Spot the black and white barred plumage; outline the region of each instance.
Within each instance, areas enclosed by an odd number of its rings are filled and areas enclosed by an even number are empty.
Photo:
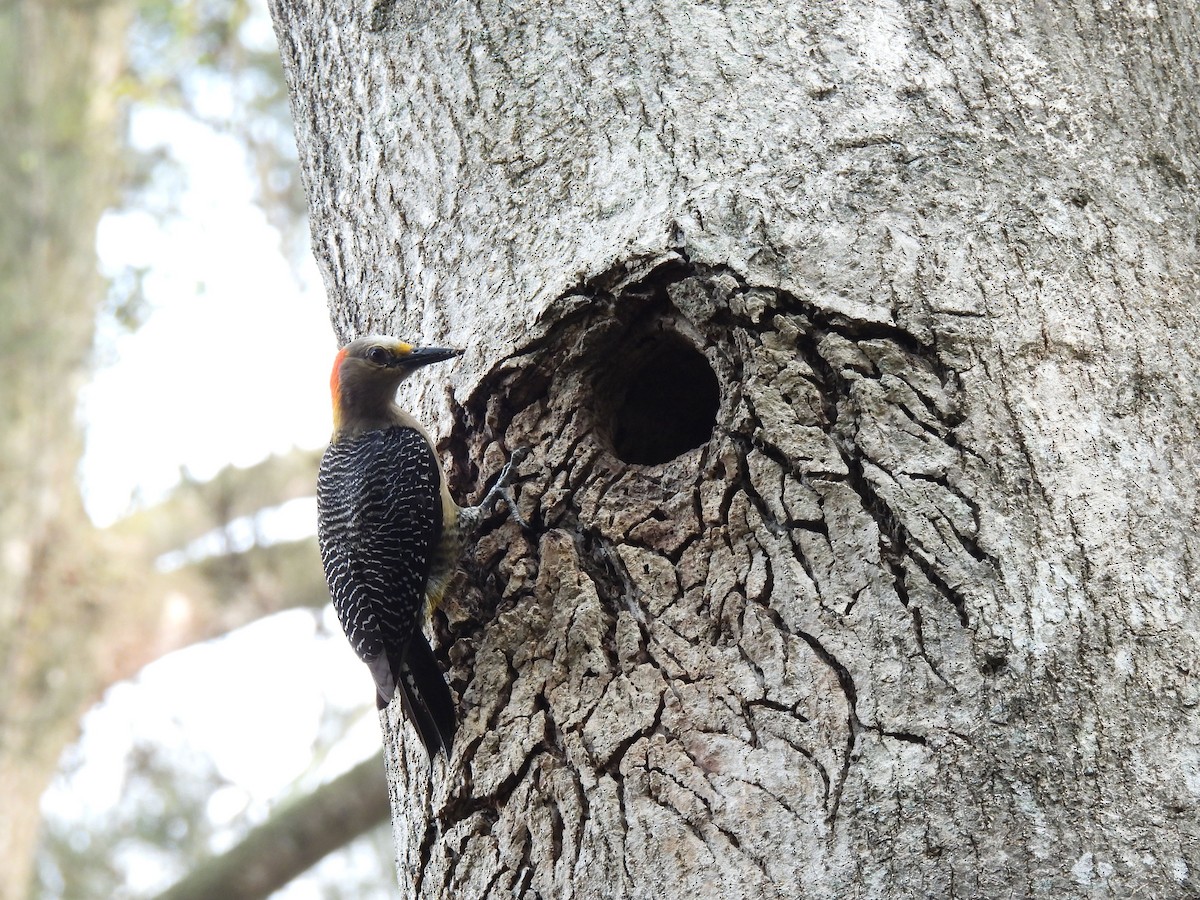
[[[398,686],[410,720],[414,723],[431,757],[440,749],[450,752],[456,721],[453,699],[422,630],[431,567],[442,539],[441,470],[428,442],[417,429],[399,425],[334,441],[323,455],[318,478],[318,519],[321,556],[334,607],[353,648],[370,669],[376,683],[378,707],[385,708]]]

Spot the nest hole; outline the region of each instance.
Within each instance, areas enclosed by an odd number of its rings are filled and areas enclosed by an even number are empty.
[[[633,353],[614,355],[615,399],[609,431],[614,454],[627,464],[654,465],[664,463],[708,442],[715,426],[720,400],[719,382],[711,366],[702,353],[678,335],[670,332],[661,332],[640,341]]]

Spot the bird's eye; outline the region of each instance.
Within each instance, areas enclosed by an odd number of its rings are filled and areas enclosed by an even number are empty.
[[[381,347],[373,347],[368,351],[367,358],[372,362],[378,365],[385,365],[389,359],[389,355],[385,349]]]

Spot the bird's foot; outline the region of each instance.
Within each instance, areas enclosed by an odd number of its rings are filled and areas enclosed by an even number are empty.
[[[508,461],[502,469],[496,482],[489,490],[478,506],[482,510],[490,510],[497,499],[503,499],[507,505],[511,516],[521,527],[527,530],[531,530],[531,526],[520,513],[512,491],[512,485],[516,482],[516,468],[529,457],[531,451],[527,448],[517,448],[511,455]]]

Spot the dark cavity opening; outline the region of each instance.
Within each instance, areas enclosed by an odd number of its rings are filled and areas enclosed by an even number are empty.
[[[720,400],[718,378],[703,354],[679,336],[668,332],[662,332],[643,338],[632,355],[614,354],[613,363],[624,370],[613,373],[617,379],[610,433],[614,454],[624,462],[641,465],[653,465],[666,462],[709,441],[714,428]]]

